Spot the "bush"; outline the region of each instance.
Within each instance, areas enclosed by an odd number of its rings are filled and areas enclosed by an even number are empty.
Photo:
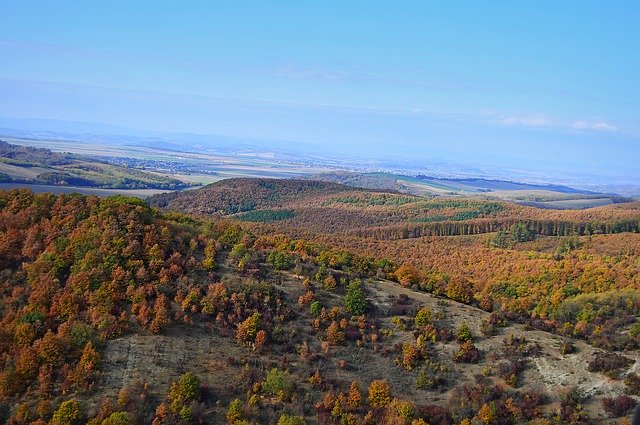
[[[624,383],[627,389],[628,393],[634,395],[639,396],[640,394],[640,376],[634,373],[629,373],[624,381]]]
[[[575,348],[574,344],[570,341],[565,341],[560,344],[560,353],[564,355],[569,354],[575,352]]]
[[[229,406],[226,414],[226,418],[229,423],[233,424],[240,420],[244,419],[244,412],[242,404],[240,400],[236,398],[231,402]]]
[[[292,392],[293,384],[290,375],[286,372],[282,371],[277,368],[272,368],[267,374],[262,383],[262,388],[265,393],[272,396],[279,396],[283,394],[286,396]]]
[[[419,370],[416,382],[416,386],[418,389],[427,390],[441,389],[445,387],[447,383],[447,379],[451,377],[451,371],[443,365],[428,361],[426,365]]]
[[[483,335],[488,336],[493,336],[497,334],[497,325],[489,318],[483,318],[480,323],[480,330]]]
[[[601,372],[612,378],[617,379],[619,370],[630,366],[633,362],[631,359],[614,353],[604,352],[597,352],[595,355],[593,360],[589,362],[588,367],[589,372]]]
[[[471,341],[467,341],[460,345],[459,350],[455,353],[454,357],[454,361],[458,363],[478,363],[481,357],[479,351]]]
[[[603,407],[610,417],[614,418],[622,416],[628,413],[631,409],[635,407],[637,403],[634,399],[626,395],[620,395],[620,396],[613,398],[604,397],[602,401]]]

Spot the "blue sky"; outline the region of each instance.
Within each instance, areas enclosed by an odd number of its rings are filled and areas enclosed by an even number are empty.
[[[156,1],[3,2],[0,18],[0,116],[98,122],[164,132],[187,132],[297,141],[325,146],[328,150],[373,148],[383,155],[459,156],[463,159],[505,164],[518,160],[533,167],[542,162],[551,167],[640,178],[640,1],[401,2],[357,1],[328,2]]]

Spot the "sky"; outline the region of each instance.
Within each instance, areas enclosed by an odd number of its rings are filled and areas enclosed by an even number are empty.
[[[0,1],[0,116],[103,123],[157,132],[210,134],[309,143],[328,151],[462,160],[469,162],[592,173],[635,181],[640,173],[640,1],[520,1],[514,2],[436,1],[286,1],[54,1]]]

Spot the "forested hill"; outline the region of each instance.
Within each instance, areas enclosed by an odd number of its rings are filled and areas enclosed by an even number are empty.
[[[428,198],[388,192],[355,189],[310,182],[303,186],[294,180],[224,180],[204,188],[154,199],[167,199],[165,209],[198,214],[202,217],[226,217],[243,223],[260,235],[282,234],[291,239],[302,239],[335,249],[338,253],[329,257],[332,264],[340,264],[345,255],[342,251],[388,261],[398,267],[395,278],[407,286],[468,303],[491,306],[495,303],[539,327],[565,332],[570,328],[579,335],[599,345],[618,348],[636,346],[626,338],[630,319],[636,313],[635,305],[640,287],[640,202],[629,202],[582,210],[551,210],[534,208],[484,197],[440,197]],[[236,205],[246,205],[246,209],[238,209]]]
[[[103,199],[78,195],[34,194],[27,190],[0,191],[0,422],[14,424],[180,424],[184,423],[371,424],[412,425],[474,423],[516,424],[537,419],[540,423],[615,423],[635,405],[634,397],[640,394],[640,377],[636,373],[640,333],[637,321],[639,240],[600,234],[592,240],[548,238],[561,249],[550,255],[546,243],[537,247],[517,239],[523,229],[508,235],[510,247],[489,247],[472,239],[457,239],[448,254],[402,249],[398,241],[384,242],[372,257],[361,252],[372,247],[359,238],[352,252],[338,247],[349,238],[337,231],[324,247],[315,240],[294,239],[259,224],[240,224],[228,219],[203,219],[151,209],[142,200],[122,196]],[[366,202],[382,210],[412,199],[372,193]],[[381,256],[398,248],[406,255],[419,255],[433,264],[429,269],[416,261],[403,264]],[[339,192],[341,203],[358,204],[364,200]],[[438,238],[422,245],[432,248],[453,238]],[[465,267],[474,266],[475,280],[464,279]],[[275,226],[293,218],[286,218],[262,224]]]
[[[0,181],[33,184],[86,187],[112,189],[162,189],[175,190],[191,186],[180,180],[160,174],[112,164],[84,156],[74,154],[53,152],[47,149],[10,144],[0,140]]]
[[[311,196],[323,195],[344,192],[352,189],[340,184],[327,182],[295,179],[273,179],[235,178],[233,179],[226,179],[195,190],[156,195],[147,200],[151,205],[196,214],[231,214],[250,211],[255,209],[276,208],[290,204],[295,204]]]
[[[516,225],[523,226],[531,235],[560,236],[640,232],[640,202],[630,202],[583,210],[549,211],[482,196],[468,197],[422,197],[379,190],[357,189],[324,181],[273,179],[229,179],[195,190],[153,196],[149,200],[151,205],[186,213],[221,216],[230,214],[243,221],[262,222],[278,222],[279,226],[323,232],[342,231],[354,236],[387,240],[417,238],[429,236],[475,235],[509,230]]]

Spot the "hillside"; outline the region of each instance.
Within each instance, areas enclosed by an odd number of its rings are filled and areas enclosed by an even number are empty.
[[[316,243],[260,233],[226,219],[199,220],[178,214],[153,211],[138,199],[39,194],[19,190],[0,193],[0,294],[0,419],[9,423],[167,423],[280,423],[457,424],[466,419],[476,423],[506,424],[541,419],[538,423],[602,423],[627,412],[640,392],[640,376],[636,375],[639,356],[635,349],[619,354],[592,347],[571,332],[549,332],[526,323],[515,312],[482,302],[479,309],[471,298],[457,302],[436,294],[409,288],[406,271],[389,261],[325,248]],[[466,283],[451,280],[445,295],[455,299],[455,287],[464,293]],[[637,346],[637,332],[628,334],[629,348]],[[294,182],[287,185],[287,193],[301,188]],[[633,292],[626,292],[628,302],[636,298]]]
[[[262,203],[257,199],[250,212],[227,214],[219,212],[214,216],[233,218],[248,225],[259,235],[281,234],[289,238],[309,240],[334,249],[385,260],[397,267],[394,277],[406,286],[491,309],[498,307],[518,315],[520,320],[538,328],[581,337],[599,346],[618,349],[639,347],[628,331],[635,324],[636,302],[639,298],[640,202],[616,204],[584,210],[544,210],[501,201],[472,198],[426,198],[394,193],[330,187],[322,191],[316,189],[286,197],[288,186],[277,180],[256,180],[245,186],[240,180],[224,182],[176,195],[179,203],[170,200],[162,205],[171,210],[202,214],[204,205],[223,194],[236,193],[239,199],[247,199],[254,190],[252,185],[271,184],[277,200]],[[235,197],[224,198],[228,205],[236,205]],[[154,205],[165,196],[149,200]],[[268,191],[259,196],[268,199]]]
[[[189,184],[177,179],[158,174],[116,165],[75,154],[53,152],[48,149],[21,146],[7,143],[0,140],[0,182],[11,182],[60,186],[69,186],[114,189],[167,189],[174,190],[189,187]]]
[[[546,210],[483,197],[423,197],[382,190],[359,189],[333,183],[309,180],[241,179],[227,179],[196,190],[157,195],[149,199],[151,205],[192,214],[231,216],[241,220],[264,222],[282,221],[276,225],[296,231],[324,232],[380,239],[406,239],[427,236],[442,236],[482,234],[511,229],[516,223],[522,223],[530,235],[558,236],[603,234],[640,231],[640,202],[629,202],[582,210]],[[281,211],[290,212],[276,220],[269,219],[271,214]],[[258,210],[265,220],[252,219]]]

